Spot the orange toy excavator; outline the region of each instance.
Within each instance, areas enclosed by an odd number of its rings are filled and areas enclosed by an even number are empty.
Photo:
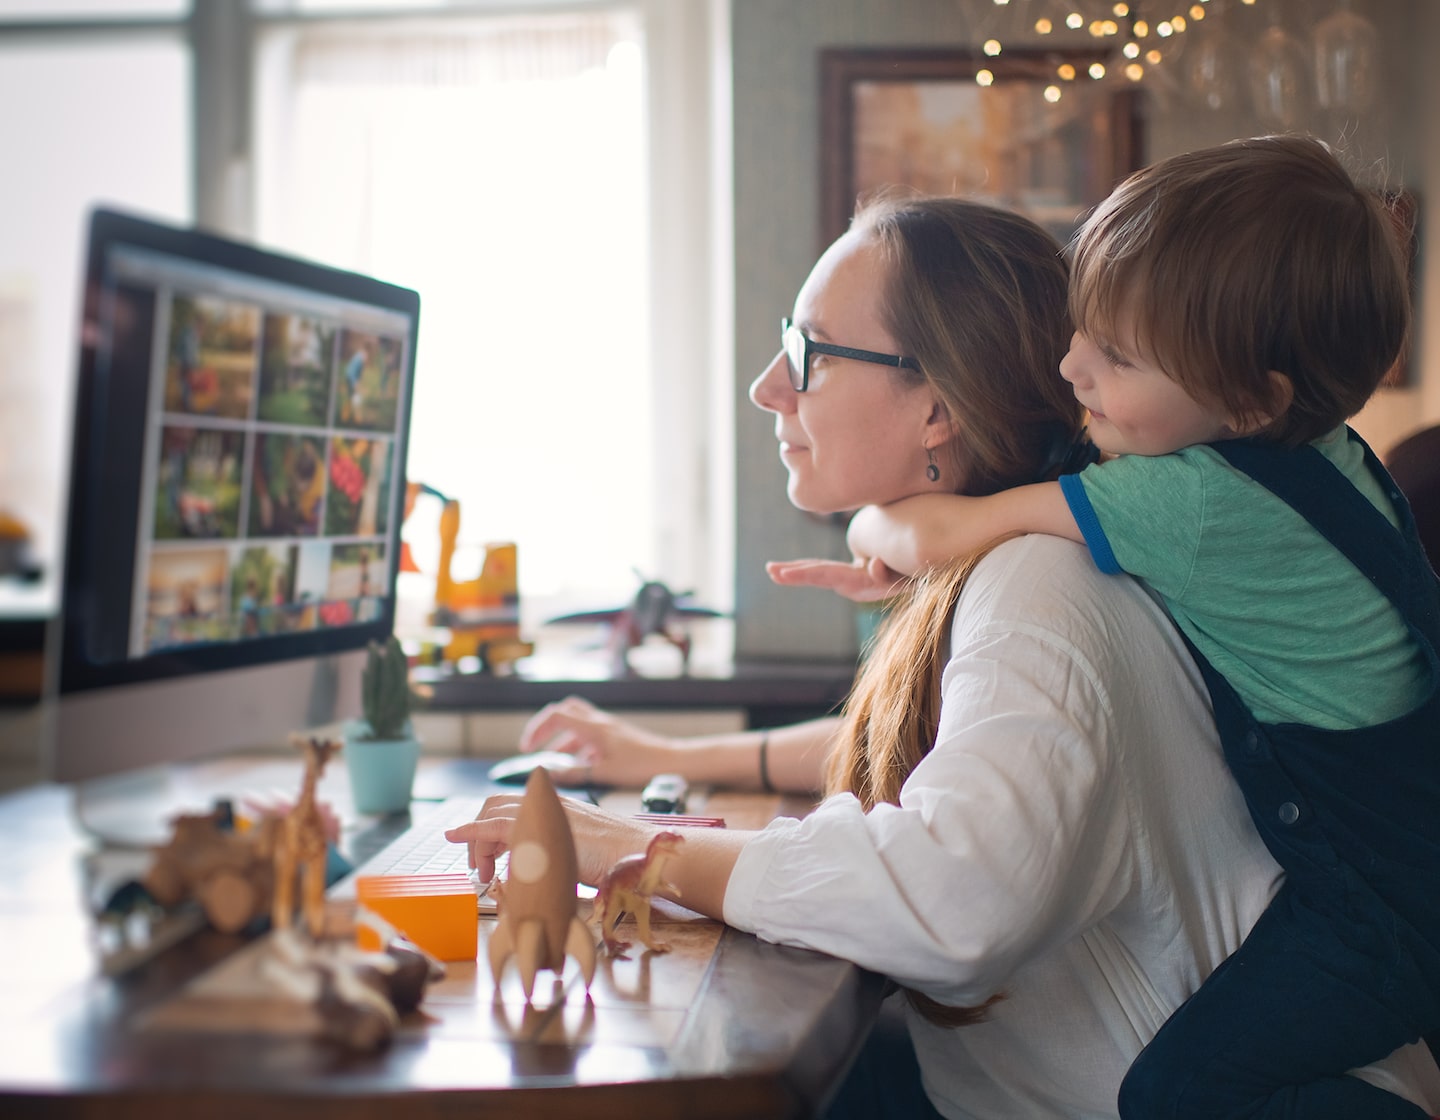
[[[431,620],[434,625],[448,628],[452,636],[443,651],[444,660],[455,665],[462,657],[475,656],[480,660],[482,671],[494,671],[534,652],[534,643],[520,639],[517,549],[513,543],[488,543],[478,579],[456,582],[450,572],[460,528],[460,503],[423,482],[407,483],[404,516],[407,520],[421,492],[437,497],[442,503],[439,527],[440,549],[436,575],[435,604]],[[419,572],[407,544],[402,542],[400,571]]]

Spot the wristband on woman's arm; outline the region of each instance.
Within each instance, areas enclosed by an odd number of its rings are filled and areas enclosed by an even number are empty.
[[[778,792],[771,782],[768,767],[768,756],[769,732],[763,730],[759,741],[758,756],[758,764],[759,778],[761,789],[768,794]]]

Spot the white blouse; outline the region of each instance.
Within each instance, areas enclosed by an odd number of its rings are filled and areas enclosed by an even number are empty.
[[[1277,889],[1281,872],[1261,843],[1223,760],[1203,682],[1163,612],[1136,582],[1098,573],[1082,546],[1037,534],[1004,543],[978,565],[956,609],[937,744],[907,780],[899,801],[865,814],[850,794],[829,798],[804,820],[780,819],[746,844],[732,873],[723,908],[726,922],[771,941],[821,950],[885,974],[943,1002],[973,1006],[1004,993],[979,1026],[948,1030],[909,1016],[928,1094],[947,1117],[1114,1118],[1118,1085],[1133,1058],[1173,1010],[1241,941]],[[1437,1111],[1440,1076],[1423,1046],[1417,1044],[1364,1075]]]

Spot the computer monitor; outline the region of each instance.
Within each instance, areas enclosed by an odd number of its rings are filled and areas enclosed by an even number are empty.
[[[283,743],[287,734],[358,714],[358,686],[365,645],[392,632],[419,303],[417,293],[379,280],[114,210],[98,209],[89,223],[61,609],[48,644],[49,777],[79,783],[246,747]]]

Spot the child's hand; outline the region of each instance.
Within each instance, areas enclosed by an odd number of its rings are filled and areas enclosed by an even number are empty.
[[[879,559],[858,557],[851,563],[814,559],[773,562],[767,563],[766,570],[773,582],[783,586],[812,587],[829,590],[857,602],[871,602],[889,598],[898,592],[905,577],[885,566]]]

